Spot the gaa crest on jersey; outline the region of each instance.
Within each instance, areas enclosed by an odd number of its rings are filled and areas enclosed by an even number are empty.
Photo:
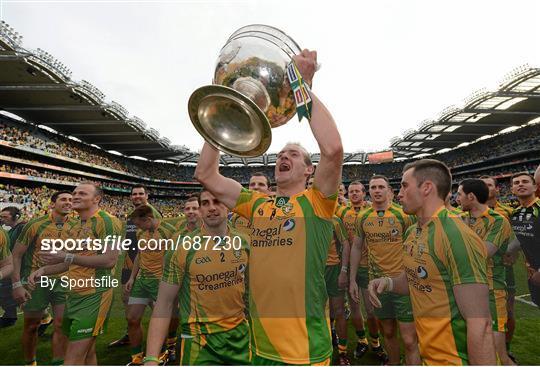
[[[416,238],[420,237],[420,236],[422,232],[422,231],[421,227],[418,227],[417,225],[416,230]]]
[[[532,213],[530,213],[526,214],[526,217],[525,217],[528,222],[532,217]]]
[[[265,211],[261,208],[259,208],[258,211],[259,216],[263,216],[264,212]]]
[[[476,234],[480,236],[481,236],[482,232],[482,229],[481,228],[477,228],[476,230]]]
[[[390,225],[394,225],[395,223],[395,219],[393,218],[389,218],[388,221]]]
[[[289,198],[285,197],[279,197],[278,199],[277,197],[276,204],[274,204],[278,207],[283,207],[288,202]]]

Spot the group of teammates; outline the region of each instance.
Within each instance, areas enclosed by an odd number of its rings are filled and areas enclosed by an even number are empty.
[[[364,267],[368,266],[373,278],[366,293],[376,308],[391,363],[399,363],[399,346],[395,334],[399,324],[408,363],[449,364],[496,364],[489,299],[499,300],[500,260],[494,254],[517,249],[517,241],[509,242],[497,237],[512,237],[493,232],[483,240],[466,224],[474,227],[476,208],[464,220],[445,209],[444,202],[450,190],[451,178],[448,168],[440,162],[432,160],[417,161],[405,167],[399,198],[404,208],[392,203],[388,182],[383,176],[370,180],[371,207],[349,215],[354,220],[340,236],[337,215],[348,210],[337,207],[337,189],[341,174],[342,149],[339,134],[331,116],[314,95],[311,128],[320,148],[321,156],[311,187],[305,190],[306,179],[315,171],[307,153],[299,144],[289,144],[278,154],[275,173],[277,188],[275,195],[244,189],[235,181],[220,175],[218,168],[219,153],[206,143],[203,148],[195,175],[205,188],[199,199],[203,227],[186,237],[210,236],[212,248],[223,238],[240,237],[242,245],[239,251],[203,249],[179,250],[136,257],[134,269],[140,269],[126,281],[126,289],[132,292],[128,302],[129,337],[133,347],[142,340],[133,327],[140,319],[130,306],[147,305],[139,299],[154,300],[145,358],[146,364],[156,364],[169,331],[175,303],[179,302],[182,331],[182,364],[329,364],[332,351],[331,329],[327,312],[327,293],[336,274],[326,266],[339,266],[338,291],[349,275],[351,298],[349,305],[353,311],[360,300],[358,288],[365,289]],[[96,364],[95,337],[104,331],[112,296],[111,287],[72,289],[66,296],[62,327],[68,336],[65,364]],[[49,237],[96,238],[123,233],[122,222],[98,209],[102,193],[94,184],[80,184],[73,193],[73,209],[79,213],[79,219],[70,219],[52,206],[49,222],[37,227],[38,231],[51,226]],[[46,254],[34,246],[28,283],[33,287],[40,275],[68,273],[71,277],[110,276],[118,255],[117,251]],[[522,206],[512,213],[514,229],[520,240],[531,271],[530,286],[538,286],[538,251],[526,231],[531,225],[537,230],[539,201],[534,199],[534,179],[523,174],[513,178],[512,183]],[[174,231],[145,204],[135,210],[131,218],[143,234],[170,237]],[[310,82],[316,66],[314,54],[305,51],[296,60],[305,79]],[[249,238],[227,225],[228,208],[248,220]],[[331,300],[341,352],[345,335],[338,326],[343,302]],[[0,277],[10,275],[13,264],[4,244],[0,259]],[[482,201],[482,194],[463,184],[460,188],[468,200]],[[368,310],[368,328],[373,341],[378,335],[377,320]],[[335,264],[328,255],[332,245],[342,247],[340,263]],[[13,250],[20,264],[21,252],[31,250],[21,242]],[[246,277],[249,281],[249,317],[245,311]],[[363,326],[357,328],[360,344],[367,344]],[[156,296],[152,286],[161,278]],[[345,251],[347,241],[353,244],[349,254]],[[14,291],[21,288],[19,281],[14,281]],[[505,316],[497,313],[494,325]],[[41,301],[56,305],[52,297]],[[502,362],[506,357],[496,349]],[[156,269],[159,257],[161,273]],[[402,247],[401,257],[395,250]],[[399,295],[383,294],[386,290]]]

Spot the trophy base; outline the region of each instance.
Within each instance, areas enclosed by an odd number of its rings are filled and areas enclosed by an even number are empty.
[[[271,143],[271,129],[268,119],[262,110],[250,99],[234,89],[218,85],[209,85],[196,89],[191,96],[188,103],[188,110],[191,121],[198,132],[204,137],[206,141],[219,150],[237,157],[258,157],[267,151]]]

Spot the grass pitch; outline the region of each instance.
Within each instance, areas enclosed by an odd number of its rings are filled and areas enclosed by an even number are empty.
[[[540,365],[540,346],[539,342],[540,328],[540,310],[528,304],[516,301],[515,312],[517,321],[515,334],[511,346],[511,350],[520,365]],[[97,338],[97,356],[99,365],[126,365],[130,360],[130,347],[112,348],[106,348],[110,342],[122,336],[126,329],[126,323],[124,315],[124,309],[120,295],[120,289],[116,289],[107,333]],[[22,327],[23,322],[21,314],[15,326],[8,328],[0,329],[0,365],[23,365],[21,341]],[[51,360],[51,348],[50,348],[52,328],[50,326],[45,335],[39,338],[37,356],[38,365],[49,365]],[[369,352],[360,360],[353,359],[352,353],[356,345],[356,337],[353,327],[349,327],[349,349],[352,365],[375,365],[379,364],[374,355]],[[522,258],[514,267],[516,275],[517,295],[527,294],[526,270]],[[143,323],[146,330],[150,313],[148,308]]]

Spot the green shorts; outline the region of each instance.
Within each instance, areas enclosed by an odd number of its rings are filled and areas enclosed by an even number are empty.
[[[492,321],[492,327],[493,331],[503,333],[507,331],[507,322],[508,318],[507,303],[507,294],[505,289],[492,289],[489,293],[489,302],[490,310]]]
[[[253,355],[252,360],[252,365],[257,366],[274,366],[291,365],[293,364],[289,364],[278,361],[268,359],[257,355]],[[309,365],[313,366],[330,366],[331,364],[331,357],[330,357],[320,362],[316,362]]]
[[[369,274],[368,267],[366,266],[362,266],[358,268],[356,277],[356,281],[359,288],[366,289],[368,288],[369,280]]]
[[[67,293],[67,289],[61,286],[61,282],[60,279],[56,279],[55,285],[54,285],[52,291],[50,288],[37,286],[34,290],[30,292],[31,299],[27,301],[23,307],[24,312],[39,312],[44,311],[49,305],[61,305],[66,303]]]
[[[390,293],[386,292],[379,296],[382,306],[381,308],[374,308],[374,312],[376,317],[381,320],[388,319],[396,319],[400,322],[412,322],[414,321],[410,296],[398,295],[394,293]]]
[[[248,321],[244,321],[233,329],[227,331],[210,334],[197,334],[190,337],[182,338],[181,357],[181,365],[247,365],[251,364],[251,353]]]
[[[338,284],[338,280],[341,270],[341,265],[327,265],[325,269],[325,281],[326,285],[327,293],[329,297],[338,297],[344,295],[345,291],[344,289],[339,289]]]
[[[507,287],[507,293],[512,296],[513,294],[514,296],[516,292],[515,279],[513,266],[505,266],[505,275]]]
[[[128,305],[135,304],[143,304],[148,305],[152,301],[156,302],[158,293],[160,281],[158,278],[141,277],[137,277],[134,282],[128,301]]]
[[[111,307],[113,296],[113,288],[93,294],[83,296],[79,295],[70,294],[67,299],[62,326],[63,333],[72,341],[80,340],[96,336],[101,334],[105,331]]]

